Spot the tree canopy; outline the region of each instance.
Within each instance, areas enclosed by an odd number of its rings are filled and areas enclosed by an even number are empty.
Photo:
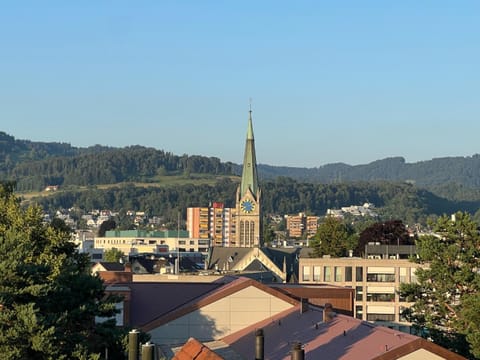
[[[382,222],[377,222],[369,226],[362,231],[359,236],[358,246],[355,251],[355,255],[361,255],[364,251],[366,245],[371,242],[378,243],[385,245],[413,245],[414,241],[410,236],[406,227],[401,220],[389,220]]]
[[[70,239],[70,234],[58,226],[47,225],[43,223],[41,209],[36,207],[21,208],[18,199],[13,194],[13,184],[1,184],[0,189],[0,276],[0,350],[4,359],[98,359],[107,346],[112,353],[122,348],[123,332],[116,328],[114,319],[99,323],[95,323],[95,318],[112,318],[116,313],[115,304],[119,299],[115,297],[106,297],[104,286],[101,279],[90,274],[90,265],[88,257],[78,253]]]
[[[316,234],[313,238],[311,245],[313,249],[313,256],[318,257],[325,255],[336,257],[346,256],[349,250],[353,250],[356,246],[358,239],[353,229],[344,222],[343,221],[332,216],[327,216],[319,226]]]
[[[477,312],[480,307],[480,235],[476,224],[467,213],[457,212],[454,219],[444,216],[438,219],[432,226],[434,235],[420,237],[417,241],[418,261],[426,266],[417,270],[416,275],[419,283],[401,284],[401,294],[414,303],[413,307],[405,311],[405,315],[411,320],[421,335],[429,338],[436,343],[464,356],[475,357],[480,357],[480,317]]]

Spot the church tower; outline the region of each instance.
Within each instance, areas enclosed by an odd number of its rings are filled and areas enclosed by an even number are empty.
[[[261,192],[258,185],[258,179],[253,130],[252,117],[252,111],[250,107],[244,156],[241,183],[237,190],[236,199],[236,245],[239,247],[259,247],[262,245],[261,208]]]

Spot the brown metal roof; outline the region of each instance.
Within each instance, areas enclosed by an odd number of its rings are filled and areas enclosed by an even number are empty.
[[[148,282],[144,283],[140,282],[134,282],[127,285],[131,288],[130,319],[130,325],[134,327],[140,327],[152,321],[174,311],[174,310],[203,296],[222,286],[222,283],[177,283],[171,282],[160,283]]]
[[[306,359],[376,359],[380,360],[397,359],[400,354],[408,354],[420,347],[439,355],[458,356],[446,350],[437,346],[426,348],[424,342],[417,342],[420,338],[415,336],[365,322],[343,315],[336,315],[329,323],[323,323],[323,311],[310,311],[300,314],[298,307],[286,311],[275,319],[263,321],[228,336],[223,339],[236,352],[246,359],[251,359],[255,357],[255,330],[262,327],[264,331],[265,359],[290,359],[290,352],[293,344],[299,342],[303,345]],[[457,357],[443,357],[447,358],[462,359]]]
[[[277,290],[251,279],[243,277],[236,278],[232,277],[230,278],[236,279],[229,283],[213,289],[183,305],[165,312],[160,316],[155,318],[151,317],[152,321],[143,325],[141,329],[147,332],[157,327],[174,320],[180,317],[210,304],[250,286],[254,286],[293,305],[299,304],[297,300]],[[184,292],[183,287],[184,284],[177,284],[177,290],[180,294]],[[214,283],[209,285],[219,285]]]

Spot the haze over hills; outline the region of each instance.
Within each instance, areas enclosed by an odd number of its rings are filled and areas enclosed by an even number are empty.
[[[4,132],[0,132],[0,179],[11,179],[16,180],[21,190],[39,190],[48,185],[90,185],[116,183],[126,181],[154,181],[159,172],[163,175],[185,173],[207,173],[217,175],[225,175],[240,174],[241,165],[221,161],[217,158],[194,155],[176,155],[160,150],[138,146],[119,148],[98,145],[86,148],[73,147],[68,143],[44,142],[35,142],[27,140],[18,140]],[[375,181],[410,182],[420,187],[429,188],[453,184],[475,189],[480,187],[480,155],[476,154],[468,157],[446,157],[413,163],[406,163],[404,158],[400,157],[387,158],[362,165],[350,165],[342,163],[329,164],[315,168],[271,166],[262,163],[258,167],[261,178],[272,179],[279,177],[288,177],[301,181],[327,183],[337,183],[357,181]]]

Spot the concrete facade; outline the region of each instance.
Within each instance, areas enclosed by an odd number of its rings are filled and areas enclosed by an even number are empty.
[[[304,284],[322,283],[350,287],[355,289],[354,309],[356,318],[393,327],[407,332],[411,324],[401,317],[403,309],[412,305],[400,298],[398,292],[401,282],[408,283],[416,281],[415,270],[421,266],[405,259],[366,259],[353,257],[351,258],[300,258],[299,265],[299,283]]]

